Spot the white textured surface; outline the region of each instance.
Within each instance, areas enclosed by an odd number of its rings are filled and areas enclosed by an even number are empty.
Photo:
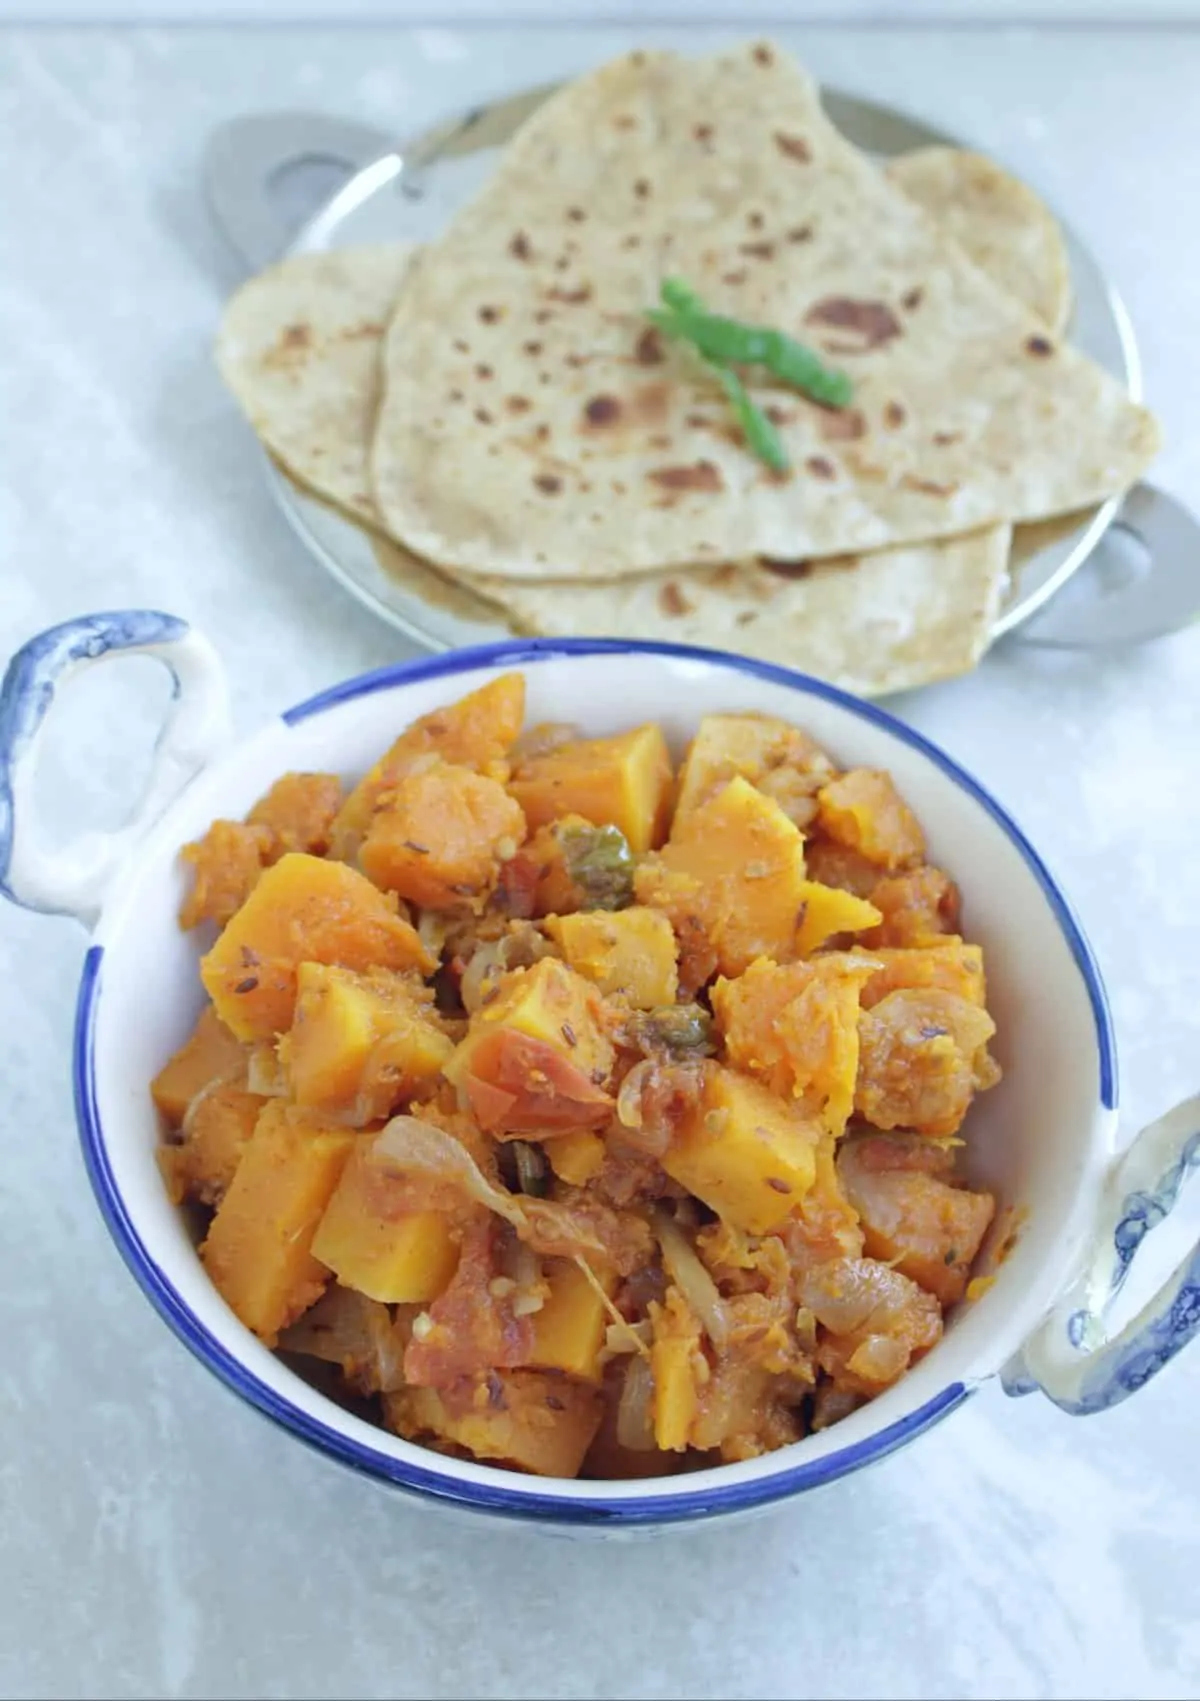
[[[742,1529],[686,1532],[653,1547],[586,1547],[437,1521],[318,1461],[232,1402],[166,1334],[123,1271],[93,1208],[74,1144],[67,1063],[72,1001],[84,940],[72,923],[0,913],[2,1071],[0,1485],[0,1695],[104,1697],[1194,1697],[1200,1690],[1200,1503],[1196,1459],[1200,1348],[1110,1417],[1073,1422],[1036,1398],[1011,1403],[992,1388],[919,1445],[870,1474]],[[94,607],[156,604],[196,619],[228,657],[241,724],[400,651],[399,641],[331,586],[283,528],[207,355],[221,291],[232,279],[196,188],[197,155],[212,122],[256,107],[314,105],[406,127],[461,101],[590,61],[623,45],[624,33],[303,31],[10,33],[0,60],[5,205],[0,224],[0,539],[0,652],[53,621]],[[1110,980],[1130,1130],[1197,1084],[1200,993],[1200,630],[1139,652],[1093,660],[1001,648],[975,676],[900,705],[999,792],[1023,820],[1073,893]],[[998,151],[1069,211],[1123,286],[1142,336],[1149,392],[1168,428],[1159,481],[1200,499],[1200,290],[1193,198],[1200,147],[1200,38],[1183,34],[805,31],[795,41],[820,73],[899,103]],[[113,819],[136,788],[164,691],[147,665],[133,664],[80,684],[57,716],[42,787],[53,821]]]

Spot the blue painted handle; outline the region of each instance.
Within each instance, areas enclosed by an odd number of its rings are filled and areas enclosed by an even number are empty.
[[[1185,1101],[1144,1130],[1114,1167],[1102,1203],[1090,1260],[1053,1314],[1025,1346],[1002,1380],[1006,1391],[1017,1396],[1039,1388],[1071,1415],[1088,1415],[1108,1409],[1138,1391],[1200,1332],[1200,1243],[1123,1330],[1109,1338],[1105,1317],[1129,1272],[1146,1235],[1169,1215],[1189,1178],[1200,1168],[1200,1093]]]
[[[210,644],[182,620],[152,609],[98,613],[63,623],[34,637],[12,658],[0,687],[0,890],[13,901],[34,909],[75,915],[89,925],[95,922],[111,879],[126,856],[170,800],[212,756],[228,736],[228,709],[223,670]],[[66,850],[51,854],[38,847],[30,797],[37,735],[52,705],[58,685],[79,669],[122,654],[145,654],[160,660],[173,675],[174,693],[171,711],[159,737],[147,791],[132,820],[116,833],[89,833]]]

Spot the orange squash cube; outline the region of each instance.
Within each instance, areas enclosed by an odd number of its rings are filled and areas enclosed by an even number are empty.
[[[361,1125],[385,1116],[436,1082],[454,1047],[440,1026],[431,991],[410,977],[375,969],[363,975],[335,966],[306,961],[297,970],[297,996],[292,1030],[278,1042],[280,1059],[295,1103]]]
[[[540,1311],[532,1315],[534,1342],[529,1361],[535,1368],[558,1371],[590,1381],[598,1381],[601,1373],[599,1359],[609,1318],[603,1297],[579,1266],[570,1260],[557,1259],[548,1261],[544,1271],[551,1290]],[[610,1272],[596,1273],[602,1287],[610,1296],[616,1283]]]
[[[243,1041],[268,1038],[291,1027],[299,963],[311,961],[364,970],[373,967],[432,971],[435,965],[412,926],[397,913],[394,899],[378,891],[362,874],[342,864],[291,852],[262,874],[253,891],[200,963],[201,978],[222,1021]]]
[[[640,903],[665,911],[681,939],[691,930],[699,929],[710,942],[720,973],[737,976],[759,956],[782,962],[793,959],[805,881],[804,837],[778,805],[739,776],[676,824],[667,846],[637,867],[634,890]]]
[[[525,836],[525,820],[520,808],[499,783],[461,766],[439,763],[401,777],[377,806],[359,852],[359,864],[375,886],[394,891],[414,904],[438,910],[480,907],[497,883],[501,863],[515,855]]]
[[[878,965],[863,987],[862,1002],[864,1008],[871,1008],[892,992],[902,989],[920,990],[935,989],[951,993],[983,1008],[987,1002],[982,948],[955,937],[947,937],[937,943],[918,947],[881,948],[870,951],[869,956]]]
[[[859,1056],[859,1012],[862,987],[873,971],[873,958],[852,954],[834,953],[782,967],[759,959],[738,979],[716,981],[711,994],[713,1011],[724,1036],[727,1058],[779,1096],[799,1101],[797,1107],[818,1118],[829,1133],[841,1134],[853,1107]]]
[[[404,1188],[369,1160],[369,1140],[361,1140],[352,1151],[313,1237],[312,1254],[336,1274],[340,1284],[386,1304],[423,1304],[438,1297],[450,1283],[458,1263],[460,1244],[448,1215],[433,1211],[414,1211],[406,1207]]]
[[[466,767],[502,780],[508,777],[504,758],[520,731],[524,716],[525,684],[522,674],[510,673],[498,677],[454,703],[438,709],[412,723],[348,795],[331,826],[331,855],[346,861],[354,857],[368,829],[379,800],[420,757],[432,754],[449,763]]]
[[[833,765],[809,735],[779,719],[754,712],[703,716],[692,740],[680,775],[675,815],[676,821],[720,790],[734,777],[741,776],[757,788],[770,775],[812,776],[814,800],[819,780],[832,777]]]
[[[819,793],[819,823],[824,832],[843,846],[861,853],[869,861],[890,873],[923,861],[926,843],[919,824],[887,772],[855,768],[831,781]]]
[[[154,1104],[172,1127],[179,1127],[189,1106],[198,1093],[215,1081],[244,1079],[248,1056],[246,1048],[221,1021],[209,1003],[203,1010],[189,1039],[167,1062],[152,1082],[151,1091]]]
[[[288,1109],[281,1101],[272,1100],[264,1107],[229,1188],[215,1214],[199,1253],[212,1281],[237,1317],[268,1346],[275,1345],[280,1331],[297,1318],[319,1297],[328,1279],[328,1271],[311,1253],[313,1237],[356,1139],[356,1134]]]
[[[599,1174],[604,1164],[607,1150],[604,1140],[597,1134],[585,1129],[576,1129],[561,1134],[546,1145],[546,1156],[555,1175],[570,1185],[582,1186]]]
[[[192,1200],[211,1205],[219,1203],[231,1185],[243,1153],[253,1135],[265,1099],[233,1084],[217,1083],[194,1102],[181,1144],[161,1146],[156,1154],[173,1203]]]
[[[880,911],[872,904],[842,889],[807,880],[802,885],[801,901],[803,909],[795,940],[796,955],[806,958],[836,934],[860,932],[873,927],[881,920]]]
[[[604,1405],[598,1391],[582,1383],[538,1370],[495,1371],[477,1384],[471,1404],[450,1406],[438,1391],[429,1387],[411,1387],[384,1397],[385,1423],[400,1435],[413,1440],[437,1439],[465,1449],[479,1460],[504,1463],[538,1476],[575,1478],[600,1425]]]
[[[661,843],[668,825],[672,785],[671,763],[664,736],[658,725],[648,724],[616,737],[574,741],[556,747],[543,754],[517,763],[509,788],[532,830],[571,813],[597,825],[614,825],[622,832],[633,852],[641,853]]]
[[[693,1315],[677,1289],[669,1288],[664,1304],[651,1304],[650,1311],[654,1333],[651,1355],[654,1435],[656,1446],[663,1451],[676,1452],[687,1450],[691,1429],[699,1410],[699,1398],[696,1380],[696,1361],[700,1354],[699,1331]]]
[[[661,1167],[730,1224],[752,1234],[767,1234],[785,1222],[814,1183],[815,1149],[821,1135],[820,1125],[790,1110],[775,1094],[733,1070],[716,1064],[708,1066],[701,1100],[678,1127]]]
[[[669,920],[661,911],[635,906],[621,911],[577,913],[549,919],[545,931],[557,942],[568,965],[594,983],[605,996],[620,996],[635,1007],[648,1009],[674,1003],[678,984],[676,939]]]

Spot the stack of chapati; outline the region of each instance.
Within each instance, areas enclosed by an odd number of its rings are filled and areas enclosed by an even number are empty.
[[[1032,192],[975,154],[928,148],[881,169],[832,128],[809,77],[780,50],[763,43],[704,59],[636,52],[566,87],[535,113],[507,149],[487,187],[421,252],[395,245],[298,256],[251,280],[230,303],[218,341],[221,370],[267,447],[294,478],[379,534],[380,559],[418,595],[475,619],[503,619],[521,632],[658,638],[731,647],[876,694],[969,669],[985,649],[1006,575],[1013,524],[1079,509],[1127,488],[1157,449],[1156,423],[1098,366],[1059,340],[1070,308],[1063,239]],[[791,470],[775,473],[749,450],[705,369],[647,323],[665,277],[681,277],[717,312],[802,339],[853,379],[852,405],[831,410],[751,370],[746,384],[784,443]]]

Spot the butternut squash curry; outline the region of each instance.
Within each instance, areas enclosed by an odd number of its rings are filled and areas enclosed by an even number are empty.
[[[231,1309],[259,1339],[392,1431],[437,1450],[553,1477],[642,1478],[761,1454],[828,1426],[891,1385],[940,1339],[945,1311],[962,1299],[995,1203],[955,1175],[964,1119],[976,1093],[996,1082],[981,949],[963,939],[955,884],[926,860],[922,829],[885,771],[841,770],[802,730],[753,713],[705,716],[677,776],[658,725],[597,739],[555,724],[522,735],[524,679],[514,672],[415,722],[348,793],[332,774],[286,774],[241,822],[219,820],[182,854],[192,873],[181,925],[219,930],[199,967],[208,1002],[193,1034],[152,1083],[165,1128],[160,1163],[173,1200],[201,1208],[204,1268]]]

